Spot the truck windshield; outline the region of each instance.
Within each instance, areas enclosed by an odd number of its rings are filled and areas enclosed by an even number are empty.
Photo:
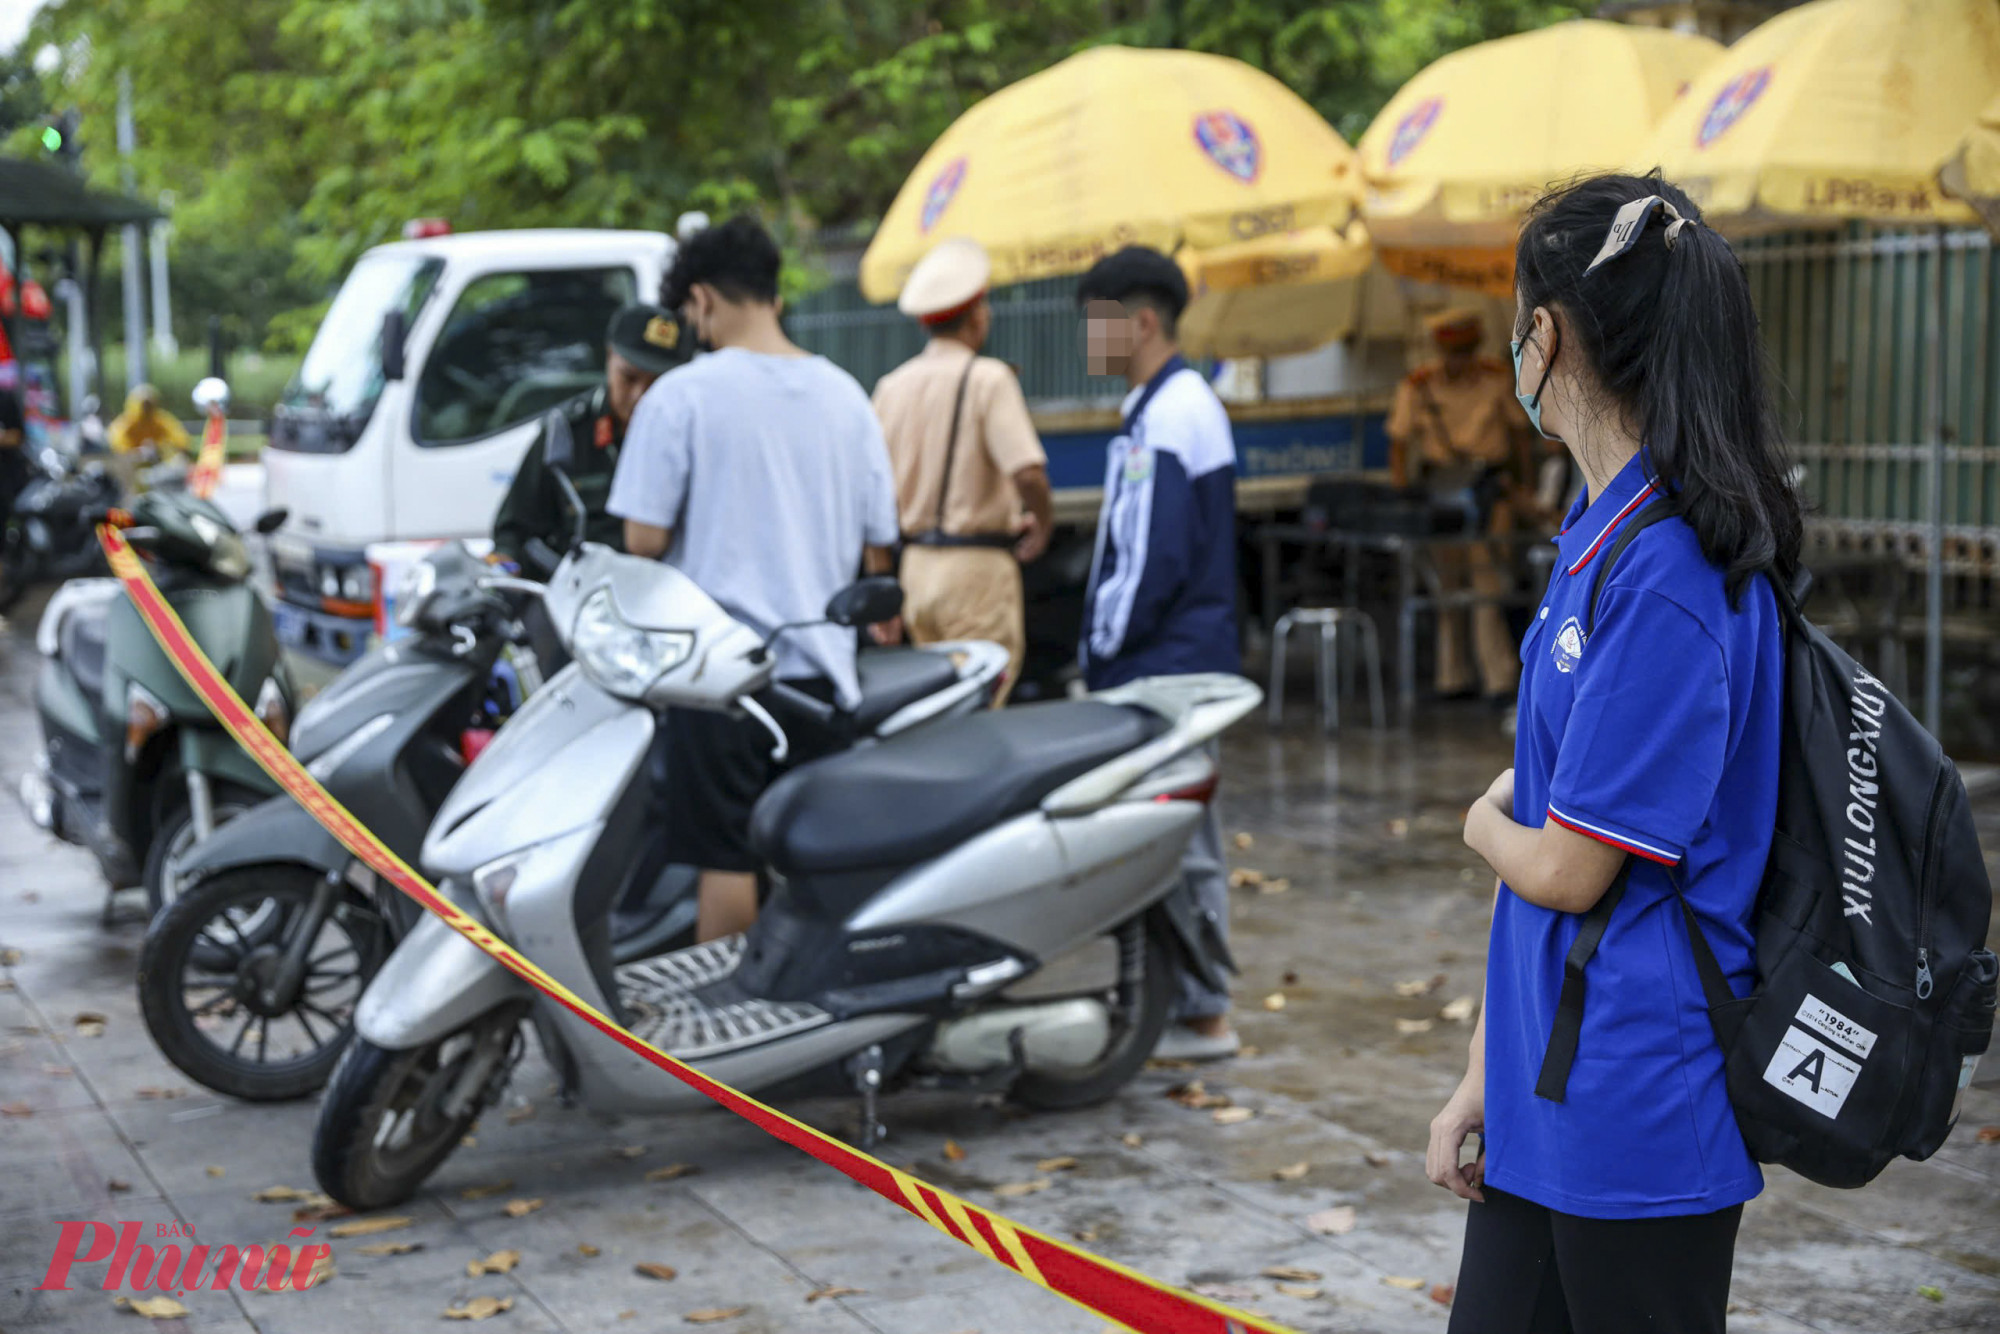
[[[300,368],[281,399],[279,417],[293,419],[275,429],[270,443],[276,447],[335,453],[352,446],[382,391],[380,335],[384,316],[393,309],[402,309],[409,327],[443,271],[443,260],[412,255],[379,254],[364,257],[353,269],[328,310]],[[283,429],[283,425],[306,427],[309,420],[316,429]]]

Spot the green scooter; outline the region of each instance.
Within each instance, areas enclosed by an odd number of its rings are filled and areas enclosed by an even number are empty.
[[[65,584],[52,598],[37,629],[37,645],[43,657],[35,692],[45,746],[21,782],[21,795],[35,823],[93,852],[112,890],[143,884],[153,914],[180,889],[179,863],[194,845],[226,820],[278,791],[181,678],[115,579],[78,579]],[[124,534],[198,644],[276,736],[286,737],[295,699],[269,611],[249,582],[250,560],[242,538],[219,507],[184,492],[151,490],[133,501]],[[257,531],[268,534],[284,523],[285,512],[275,510],[259,518]]]

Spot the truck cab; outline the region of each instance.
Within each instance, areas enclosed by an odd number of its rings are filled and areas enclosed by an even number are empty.
[[[287,646],[340,665],[363,652],[375,617],[378,589],[366,552],[371,543],[487,536],[505,491],[546,410],[603,380],[606,325],[620,304],[655,296],[675,245],[665,233],[553,228],[426,236],[372,248],[358,260],[329,308],[298,373],[274,411],[265,458],[267,506],[289,510],[288,526],[271,538],[278,635]]]

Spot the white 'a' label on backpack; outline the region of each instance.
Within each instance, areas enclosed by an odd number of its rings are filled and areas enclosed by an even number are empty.
[[[1878,1036],[1809,993],[1786,1031],[1764,1074],[1765,1081],[1794,1099],[1832,1119],[1838,1116]]]

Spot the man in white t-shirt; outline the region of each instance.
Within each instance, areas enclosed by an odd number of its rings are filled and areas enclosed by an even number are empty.
[[[685,241],[663,286],[661,305],[680,312],[700,344],[715,349],[656,381],[634,410],[606,508],[624,521],[625,545],[632,554],[663,558],[684,572],[733,616],[766,636],[781,625],[819,620],[830,596],[855,578],[858,569],[888,571],[899,533],[892,473],[880,429],[866,394],[849,374],[792,344],[780,327],[780,250],[761,224],[740,216]],[[747,842],[750,808],[775,775],[769,734],[753,720],[675,709],[663,721],[661,801],[669,819],[670,861],[702,867],[697,934],[703,941],[745,930],[756,917],[756,860]],[[778,679],[850,709],[859,701],[852,632],[832,625],[788,631],[775,647]]]

